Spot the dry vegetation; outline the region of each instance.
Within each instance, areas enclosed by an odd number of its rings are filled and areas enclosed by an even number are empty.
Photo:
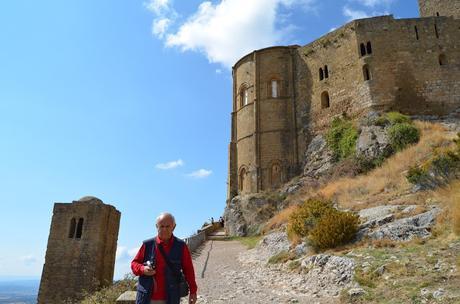
[[[376,205],[383,201],[391,203],[396,198],[409,193],[412,186],[406,179],[405,174],[410,167],[424,162],[432,156],[434,148],[446,145],[451,144],[454,134],[449,135],[441,125],[424,122],[415,122],[416,126],[420,129],[422,134],[419,143],[410,147],[403,151],[394,155],[384,162],[382,166],[366,174],[352,178],[342,178],[326,185],[318,191],[320,195],[338,202],[343,208],[360,209]]]

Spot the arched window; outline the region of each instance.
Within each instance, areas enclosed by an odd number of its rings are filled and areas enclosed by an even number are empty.
[[[240,98],[240,108],[243,107],[249,103],[249,92],[248,88],[244,85],[240,88],[239,100]]]
[[[76,219],[74,218],[72,218],[70,222],[69,232],[68,237],[70,238],[74,238],[75,234],[76,226]]]
[[[274,162],[276,163],[273,163],[270,169],[270,175],[271,187],[274,188],[278,187],[281,185],[282,179],[282,173],[280,164],[278,162]]]
[[[244,167],[240,169],[240,172],[238,178],[238,188],[240,192],[243,192],[245,190],[244,186],[246,175],[246,170]]]
[[[83,218],[79,218],[76,234],[76,238],[79,239],[82,237],[82,233],[84,220]]]
[[[330,100],[329,95],[327,91],[324,91],[321,95],[321,107],[322,109],[329,108],[330,106]]]
[[[444,66],[442,65],[447,65],[447,59],[445,55],[446,54],[440,54],[439,57],[439,65]]]
[[[366,54],[366,48],[363,42],[362,44],[361,42],[360,47],[360,52],[361,56],[365,56]]]
[[[371,42],[367,42],[366,49],[368,55],[372,54],[372,49]]]
[[[363,76],[365,81],[367,81],[371,79],[371,76],[370,71],[368,65],[364,65],[363,68]]]
[[[328,67],[329,66],[325,65],[324,70],[324,77],[327,78],[329,77]]]
[[[274,98],[278,98],[279,96],[279,90],[278,81],[276,79],[272,79],[271,82],[271,97]]]
[[[322,68],[320,68],[319,71],[319,78],[321,82],[324,78],[324,73]]]

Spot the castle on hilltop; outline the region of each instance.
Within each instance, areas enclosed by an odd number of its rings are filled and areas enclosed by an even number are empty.
[[[231,121],[231,140],[229,149],[228,200],[238,194],[255,193],[277,187],[300,173],[304,153],[313,136],[322,132],[336,116],[345,114],[350,117],[358,117],[370,111],[383,111],[396,110],[406,114],[435,115],[446,114],[460,107],[460,0],[419,0],[420,18],[394,19],[392,15],[355,20],[305,46],[276,46],[255,51],[241,58],[233,67],[233,108]]]

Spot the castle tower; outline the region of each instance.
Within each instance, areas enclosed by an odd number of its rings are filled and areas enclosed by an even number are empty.
[[[94,197],[85,197],[71,203],[55,203],[45,259],[40,285],[38,300],[38,304],[61,304],[67,299],[78,300],[83,291],[91,292],[100,287],[110,285],[113,280],[115,258],[120,218],[120,212],[110,205],[106,205],[100,200]]]
[[[231,140],[229,151],[228,199],[238,194],[253,193],[278,187],[291,178],[297,173],[298,166],[294,93],[294,56],[297,46],[289,46],[287,47],[272,47],[256,51],[240,59],[233,68],[233,102]]]
[[[421,17],[439,16],[452,16],[455,18],[460,18],[460,1],[456,0],[419,0],[419,8]]]

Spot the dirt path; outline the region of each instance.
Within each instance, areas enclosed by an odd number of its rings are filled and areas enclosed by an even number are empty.
[[[265,303],[309,303],[313,304],[320,303],[327,303],[317,299],[304,296],[300,291],[292,289],[292,282],[285,282],[286,278],[278,271],[261,266],[243,263],[238,259],[239,255],[247,250],[239,241],[208,241],[194,256],[195,272],[199,289],[198,294],[198,303],[248,303],[252,304]]]

